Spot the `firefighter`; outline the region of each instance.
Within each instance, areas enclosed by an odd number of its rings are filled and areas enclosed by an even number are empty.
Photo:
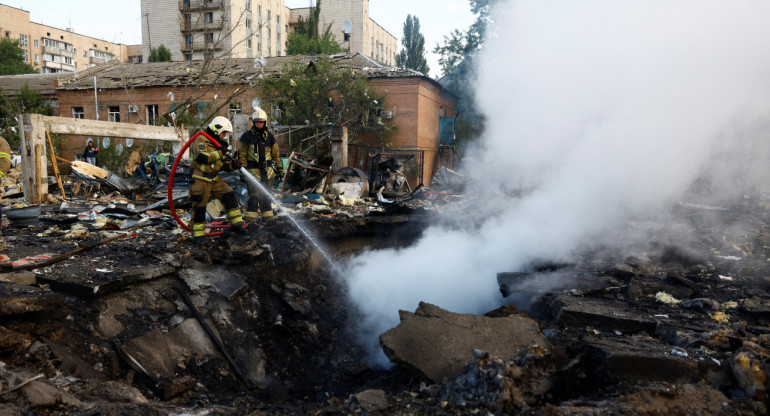
[[[282,166],[280,158],[278,145],[274,136],[267,128],[267,116],[264,110],[257,108],[252,115],[252,128],[241,136],[238,147],[240,163],[246,167],[263,185],[267,191],[271,187],[276,176],[282,175]],[[256,222],[261,211],[261,217],[265,220],[270,220],[274,217],[270,195],[259,187],[247,181],[249,196],[247,207],[244,215],[246,220],[250,222]]]
[[[11,152],[10,147],[8,143],[2,135],[0,135],[0,183],[10,169],[12,164],[11,161]],[[0,185],[0,198],[2,198],[4,187]],[[0,134],[4,133],[3,129]],[[2,235],[1,231],[0,235]]]
[[[192,219],[192,230],[194,239],[205,236],[205,222],[206,208],[210,196],[221,200],[226,210],[230,228],[235,233],[244,233],[242,216],[235,193],[218,174],[220,170],[231,171],[238,168],[240,164],[237,159],[233,159],[228,149],[229,145],[225,139],[228,133],[232,133],[232,124],[226,117],[216,116],[206,128],[205,132],[220,144],[219,149],[205,137],[198,138],[195,148],[197,154],[191,162],[193,182],[190,186],[190,196],[193,208]]]

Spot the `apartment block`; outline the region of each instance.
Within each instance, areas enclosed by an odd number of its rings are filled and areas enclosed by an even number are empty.
[[[74,72],[115,59],[128,63],[128,46],[78,34],[72,28],[62,29],[33,22],[29,19],[31,12],[0,4],[0,36],[19,40],[26,62],[33,66],[41,73],[51,73]]]
[[[369,0],[322,0],[319,27],[323,30],[330,25],[331,31],[344,49],[354,53],[361,53],[381,63],[392,66],[396,64],[396,56],[398,52],[398,42],[396,38],[372,19],[369,15]],[[300,17],[306,20],[311,12],[312,8],[291,9],[291,21],[294,26]],[[346,20],[351,22],[352,29],[348,41],[344,41],[342,25]]]
[[[294,29],[300,16],[306,19],[310,12],[310,8],[288,9],[283,0],[141,0],[142,18],[143,59],[146,61],[152,49],[162,44],[171,50],[173,60],[199,60],[209,56],[215,57],[242,58],[285,56],[289,32]],[[380,62],[390,65],[396,64],[397,40],[369,17],[369,0],[323,0],[320,17],[322,28],[331,23],[333,33],[344,49],[354,53],[362,53]],[[350,39],[346,42],[342,31],[342,23],[347,20],[353,24]]]

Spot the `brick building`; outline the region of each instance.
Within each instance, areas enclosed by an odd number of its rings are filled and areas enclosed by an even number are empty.
[[[136,65],[111,63],[72,75],[60,82],[56,89],[60,116],[67,117],[107,120],[131,123],[153,124],[159,115],[178,105],[188,104],[192,113],[206,113],[208,109],[218,109],[217,114],[228,115],[229,111],[250,113],[252,100],[258,96],[258,92],[248,86],[248,80],[258,75],[252,59],[212,60],[212,73],[218,73],[218,77],[208,76],[198,73],[201,63],[177,62],[161,62]],[[383,66],[360,54],[339,54],[331,57],[341,70],[352,70],[367,76],[369,85],[386,94],[381,117],[391,119],[398,128],[396,134],[389,138],[388,151],[412,152],[419,166],[410,179],[410,185],[429,184],[436,167],[435,161],[440,150],[439,142],[441,118],[452,118],[455,111],[455,97],[434,80],[414,71]],[[366,156],[384,150],[381,144],[361,137],[351,164],[366,170]],[[311,63],[312,56],[267,58],[263,76],[278,72],[287,61],[298,59]],[[70,140],[71,149],[78,150],[85,143],[85,138]],[[241,92],[230,102],[224,101],[237,91]],[[94,77],[96,77],[97,94],[94,98]],[[201,83],[196,82],[200,78],[205,80]]]
[[[78,34],[71,28],[61,29],[33,22],[29,19],[31,12],[0,4],[0,36],[19,40],[26,61],[41,73],[76,72],[114,59],[123,62],[129,62],[129,46],[122,44],[109,42],[91,37]]]

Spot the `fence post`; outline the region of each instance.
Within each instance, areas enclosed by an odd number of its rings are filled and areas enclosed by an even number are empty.
[[[45,197],[48,193],[47,153],[45,145],[45,132],[46,130],[42,115],[36,114],[19,114],[20,150],[22,158],[22,169],[24,181],[23,186],[23,190],[25,202],[29,204],[38,204],[44,201]]]

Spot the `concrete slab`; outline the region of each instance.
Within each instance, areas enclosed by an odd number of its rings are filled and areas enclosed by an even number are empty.
[[[556,295],[549,306],[549,314],[553,317],[560,327],[590,327],[604,331],[620,331],[624,333],[636,333],[643,331],[650,335],[655,335],[656,322],[653,313],[633,308],[626,302],[618,302],[613,300],[605,299],[563,295]]]
[[[161,277],[175,272],[176,268],[172,265],[159,262],[155,259],[148,259],[149,264],[133,267],[126,271],[110,272],[97,272],[84,276],[72,276],[61,273],[48,274],[38,276],[38,283],[49,285],[53,290],[81,297],[92,298],[104,295],[124,288],[136,283]]]

